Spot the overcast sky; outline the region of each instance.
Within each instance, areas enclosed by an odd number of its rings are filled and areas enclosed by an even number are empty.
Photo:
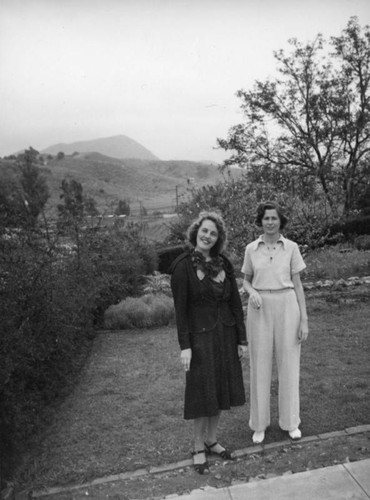
[[[86,140],[123,134],[137,141],[163,160],[176,159],[223,161],[225,152],[214,150],[217,137],[226,137],[229,128],[241,120],[240,103],[235,94],[238,89],[251,87],[256,79],[264,79],[273,74],[276,66],[272,51],[287,48],[287,39],[295,37],[302,41],[313,40],[320,31],[326,38],[339,35],[351,16],[357,15],[361,25],[370,24],[370,0],[0,0],[0,157],[30,146],[39,150],[56,143]]]

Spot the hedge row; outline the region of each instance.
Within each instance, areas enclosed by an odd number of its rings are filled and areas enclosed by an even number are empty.
[[[107,233],[84,234],[80,240],[78,250],[52,242],[43,234],[20,232],[0,237],[0,312],[2,320],[0,324],[0,462],[2,466],[0,476],[3,480],[10,477],[25,447],[47,419],[47,409],[49,404],[59,399],[72,384],[84,361],[94,336],[93,324],[101,321],[104,311],[110,304],[117,303],[125,297],[139,293],[143,275],[152,273],[156,266],[156,255],[153,249],[135,236],[114,229]]]

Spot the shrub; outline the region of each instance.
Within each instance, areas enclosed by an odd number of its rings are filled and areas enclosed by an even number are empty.
[[[144,281],[143,275],[153,272],[156,267],[156,255],[153,248],[137,235],[115,229],[102,232],[90,232],[79,226],[76,241],[71,235],[59,240],[59,235],[39,228],[29,230],[21,229],[10,234],[6,230],[0,231],[0,449],[0,462],[7,464],[0,473],[9,478],[18,460],[35,432],[47,421],[47,406],[56,400],[72,386],[87,354],[94,335],[93,322],[103,324],[103,309],[129,295],[140,293]],[[159,322],[158,316],[163,313],[159,307],[153,321]]]
[[[170,285],[170,276],[166,274],[162,274],[156,270],[152,275],[145,277],[146,283],[145,287],[143,289],[144,294],[163,294],[169,296],[167,297],[172,297],[172,293]]]
[[[334,224],[330,228],[330,233],[332,234],[339,233],[343,233],[348,239],[352,235],[366,235],[370,234],[370,215],[363,215],[365,216],[352,217]]]
[[[93,337],[91,307],[93,287],[89,283],[87,270],[82,268],[77,270],[70,258],[65,261],[58,260],[58,254],[52,245],[48,246],[41,233],[30,233],[20,232],[16,239],[0,240],[0,260],[2,270],[0,290],[0,314],[2,319],[0,326],[0,460],[7,465],[4,474],[9,475],[27,440],[43,423],[45,416],[43,412],[45,406],[56,398],[72,381],[81,366]]]
[[[147,328],[167,325],[174,321],[174,309],[173,300],[165,294],[147,294],[141,297],[129,297],[118,304],[110,306],[105,312],[104,317],[104,324],[107,329],[118,329]]]
[[[113,227],[103,232],[95,232],[91,234],[86,234],[84,241],[84,252],[83,260],[92,262],[92,277],[96,294],[94,304],[95,324],[99,326],[103,325],[103,315],[106,308],[129,296],[134,296],[140,294],[144,280],[144,276],[153,272],[157,265],[157,256],[153,246],[144,241],[135,232],[119,227]]]
[[[361,236],[356,237],[354,241],[354,245],[357,250],[370,250],[370,235],[359,235]]]
[[[293,195],[289,190],[278,191],[275,185],[270,183],[250,183],[247,173],[237,179],[228,178],[214,186],[206,186],[202,188],[193,189],[188,200],[179,205],[179,220],[170,225],[171,234],[166,243],[173,245],[179,245],[183,244],[186,231],[191,221],[197,217],[201,210],[216,210],[221,213],[226,223],[228,235],[228,251],[240,255],[244,254],[245,246],[258,236],[262,231],[255,223],[256,212],[258,204],[263,200],[274,200],[282,206],[289,220],[287,227],[284,231],[285,236],[295,241],[300,245],[307,245],[310,249],[326,244],[329,233],[329,228],[335,218],[323,195],[314,191],[303,199]]]

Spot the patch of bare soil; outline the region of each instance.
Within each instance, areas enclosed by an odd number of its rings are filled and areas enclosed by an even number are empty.
[[[251,481],[265,480],[273,477],[301,472],[348,462],[370,458],[370,431],[358,434],[332,437],[324,440],[320,439],[298,443],[292,443],[288,440],[277,447],[246,455],[233,461],[225,462],[215,459],[210,460],[210,474],[202,476],[196,473],[191,466],[169,472],[147,475],[122,481],[109,482],[100,485],[42,497],[43,500],[80,500],[87,498],[97,500],[112,500],[161,499],[169,495],[183,495],[195,489],[209,487],[220,488]]]

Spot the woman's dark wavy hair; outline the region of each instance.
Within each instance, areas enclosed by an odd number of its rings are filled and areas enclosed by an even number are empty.
[[[280,220],[280,229],[284,229],[284,228],[288,222],[288,218],[284,215],[282,208],[276,202],[272,201],[267,201],[260,204],[257,209],[256,223],[258,226],[262,226],[262,220],[265,214],[265,211],[275,209],[277,213]]]
[[[224,221],[220,215],[215,212],[211,212],[205,211],[200,213],[197,219],[192,223],[188,229],[187,234],[187,238],[192,247],[196,248],[196,241],[198,232],[201,225],[203,221],[208,220],[212,221],[216,225],[218,233],[218,238],[214,246],[210,250],[210,255],[214,257],[218,256],[226,246],[227,242],[227,238],[225,225]]]

